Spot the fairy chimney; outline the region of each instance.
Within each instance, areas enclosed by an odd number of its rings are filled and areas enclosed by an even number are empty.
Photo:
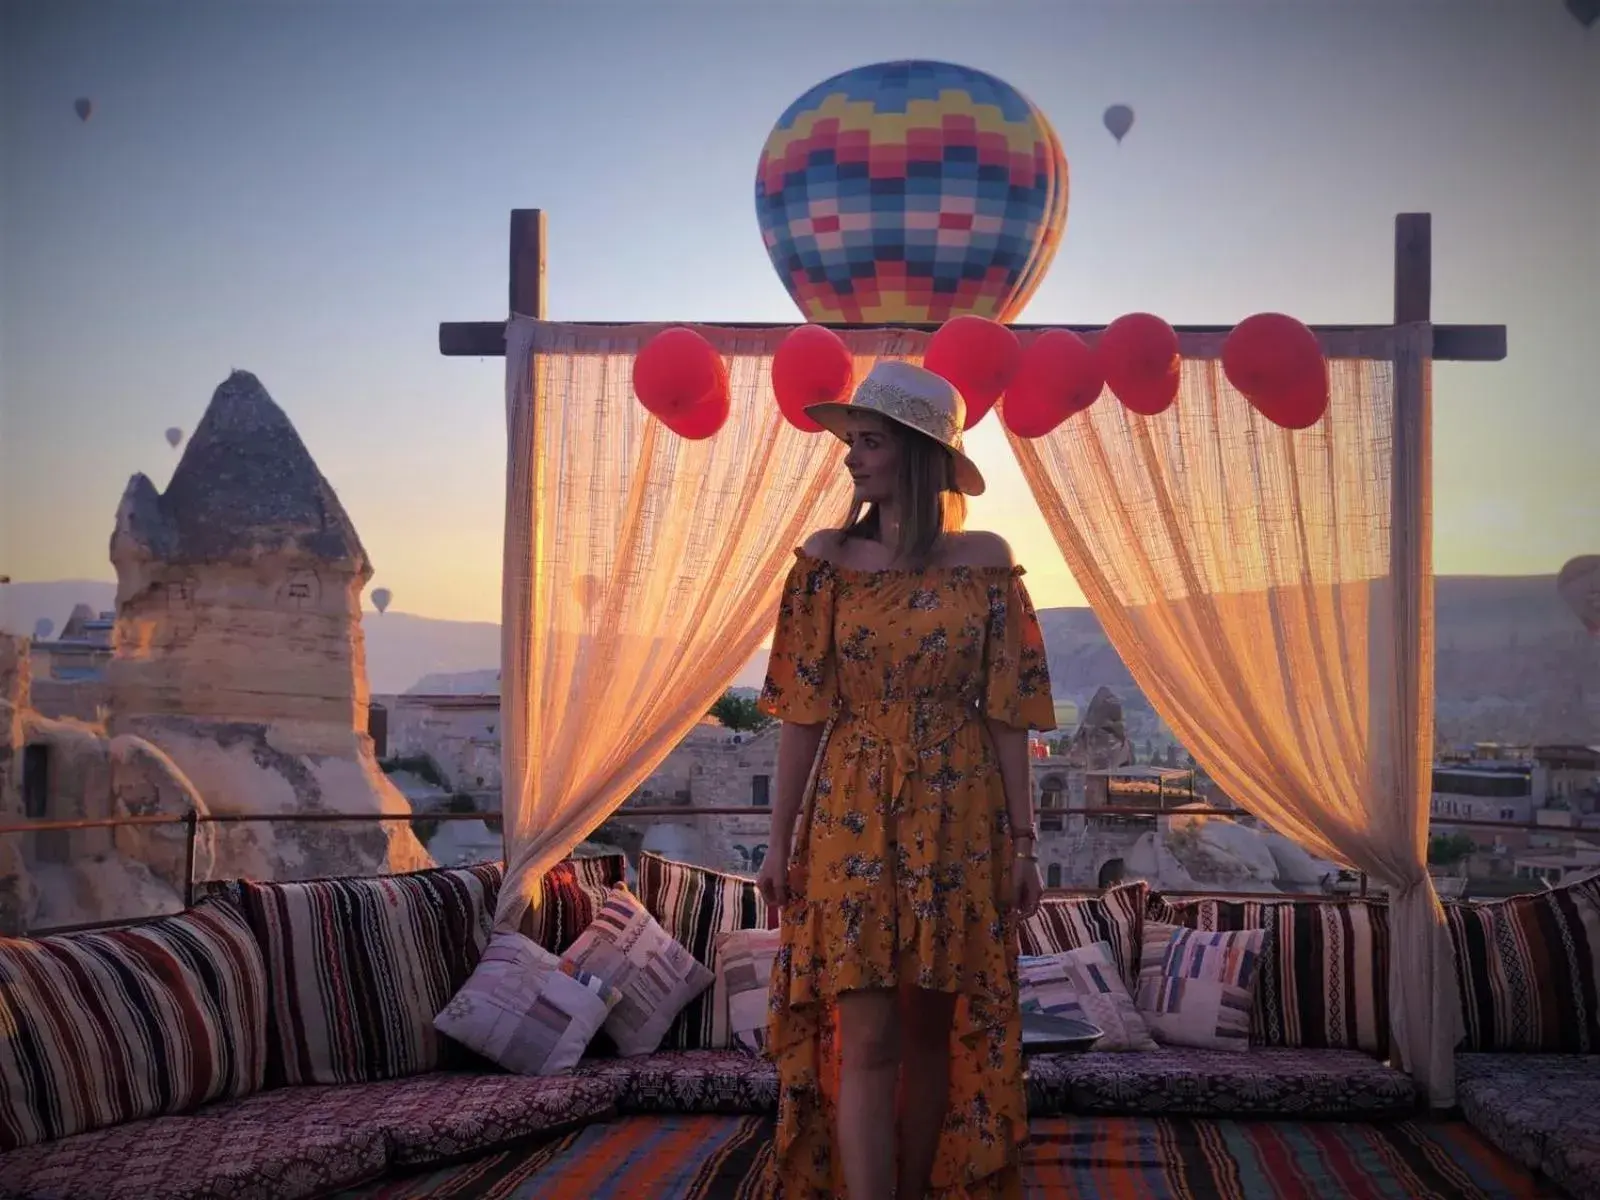
[[[110,551],[118,582],[114,655],[108,670],[112,731],[141,735],[171,756],[217,812],[403,812],[410,806],[378,769],[366,730],[369,700],[359,598],[373,571],[356,529],[289,420],[254,375],[237,370],[217,388],[164,493],[142,474],[132,477],[118,510]],[[420,866],[426,857],[404,823],[323,826],[281,823],[246,827],[219,849],[219,871],[264,878]]]

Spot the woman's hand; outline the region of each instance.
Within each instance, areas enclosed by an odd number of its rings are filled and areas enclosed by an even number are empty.
[[[1013,874],[1015,906],[1019,920],[1028,920],[1038,911],[1043,896],[1043,885],[1036,859],[1019,858],[1015,861]]]
[[[774,909],[781,909],[787,901],[787,893],[788,857],[787,853],[774,853],[769,851],[765,856],[756,878],[756,883],[759,893],[767,904]]]

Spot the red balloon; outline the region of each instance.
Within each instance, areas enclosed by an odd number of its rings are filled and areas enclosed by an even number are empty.
[[[1049,433],[1069,417],[1089,407],[1100,394],[1105,384],[1095,354],[1084,341],[1071,331],[1058,329],[1044,332],[1025,349],[1001,405],[1001,418],[1008,429],[1018,437],[1035,438]]]
[[[1000,322],[966,313],[946,321],[930,339],[924,355],[923,367],[949,381],[962,394],[966,407],[965,428],[970,429],[990,410],[1008,386],[1021,358],[1021,345],[1014,332]]]
[[[1176,332],[1165,320],[1147,313],[1132,313],[1118,318],[1105,329],[1096,345],[1096,355],[1106,383],[1128,409],[1141,415],[1154,416],[1166,410],[1175,401],[1179,388],[1181,369],[1180,349]]]
[[[1244,319],[1227,335],[1222,350],[1222,366],[1227,379],[1264,416],[1283,428],[1304,429],[1316,423],[1327,410],[1329,399],[1328,369],[1315,335],[1303,322],[1279,313],[1259,313]]]
[[[725,386],[706,397],[696,406],[688,410],[660,416],[661,421],[676,434],[688,440],[702,440],[710,437],[719,431],[727,421],[730,410],[730,399],[728,390]]]
[[[687,327],[674,327],[661,331],[642,347],[634,360],[632,378],[634,392],[646,410],[668,422],[696,410],[720,394],[723,404],[727,404],[728,374],[725,362],[705,338]]]
[[[809,405],[844,401],[850,393],[854,372],[853,356],[841,338],[831,330],[819,325],[809,324],[795,329],[781,341],[774,356],[771,371],[773,391],[782,415],[794,427],[804,432],[819,432],[823,427],[805,414],[804,409]]]

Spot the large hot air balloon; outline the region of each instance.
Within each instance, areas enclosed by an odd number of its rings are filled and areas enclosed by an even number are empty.
[[[754,191],[760,229],[774,267],[807,319],[813,322],[937,323],[967,313],[1008,321],[1020,313],[1057,251],[1067,212],[1069,169],[1054,132],[1040,110],[1008,84],[981,71],[942,62],[914,60],[874,64],[845,72],[814,86],[785,110],[764,144]]]
[[[1563,566],[1557,576],[1557,586],[1559,594],[1591,634],[1600,634],[1600,555],[1583,555],[1572,559]]]
[[[380,587],[372,591],[370,596],[373,603],[380,615],[384,613],[391,602],[392,594],[389,589]]]
[[[182,439],[183,434],[181,429],[177,427],[168,427],[165,432],[165,439],[171,447],[176,448]]]
[[[86,122],[92,114],[93,108],[93,103],[89,98],[81,97],[74,102],[74,110],[82,122]]]
[[[54,625],[52,620],[48,618],[41,618],[35,622],[34,631],[34,639],[42,641],[49,638],[54,629]]]
[[[1107,108],[1103,115],[1103,124],[1119,144],[1133,126],[1135,118],[1133,110],[1125,104],[1116,104]]]

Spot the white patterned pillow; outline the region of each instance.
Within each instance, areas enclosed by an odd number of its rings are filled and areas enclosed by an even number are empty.
[[[763,1053],[766,1041],[769,989],[773,965],[780,945],[780,930],[730,930],[717,934],[715,942],[716,979],[713,990],[712,1045],[718,1047],[735,1047],[754,1053]]]
[[[507,1070],[524,1075],[561,1074],[575,1066],[621,995],[601,979],[563,960],[520,933],[505,931],[494,934],[473,974],[434,1021],[435,1029]]]
[[[1251,1011],[1265,933],[1262,929],[1220,933],[1200,931],[1147,921],[1144,928],[1140,978],[1136,997],[1138,1009],[1159,1043],[1195,1048],[1241,1051],[1248,1050]]]
[[[1043,956],[1020,956],[1019,961],[1020,1006],[1023,1011],[1084,1020],[1102,1030],[1103,1035],[1095,1045],[1096,1050],[1117,1051],[1157,1050],[1157,1045],[1120,976],[1109,943],[1099,941],[1087,947]]]
[[[563,956],[564,960],[601,979],[621,993],[621,999],[611,1011],[603,1026],[623,1057],[655,1052],[678,1013],[713,983],[713,973],[670,936],[625,886],[613,887],[591,924]]]

